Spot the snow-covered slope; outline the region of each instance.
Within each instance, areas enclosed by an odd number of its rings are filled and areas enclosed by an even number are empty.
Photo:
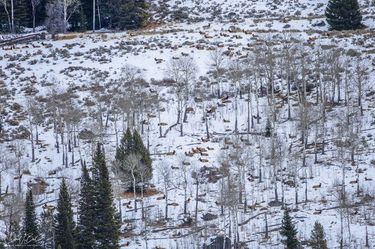
[[[281,206],[275,201],[274,188],[276,179],[280,199],[283,192],[285,205],[291,209],[301,240],[306,241],[316,219],[324,225],[330,248],[338,248],[340,232],[340,214],[343,215],[346,248],[364,248],[367,227],[371,245],[375,245],[374,208],[375,187],[374,142],[374,58],[373,7],[369,6],[364,9],[364,21],[368,28],[360,31],[338,33],[328,31],[328,27],[322,23],[326,1],[216,0],[182,1],[161,1],[156,5],[162,8],[154,18],[165,23],[155,28],[130,33],[100,34],[70,34],[58,41],[40,41],[0,50],[0,85],[4,130],[1,139],[1,166],[9,166],[1,175],[3,193],[8,188],[8,194],[1,206],[1,233],[6,234],[9,206],[4,205],[17,195],[19,181],[22,192],[40,182],[46,183],[46,189],[36,196],[39,213],[45,203],[54,205],[61,177],[67,177],[75,201],[79,187],[80,165],[84,159],[90,164],[94,141],[104,141],[109,167],[113,163],[116,146],[116,131],[119,137],[128,124],[126,113],[116,114],[114,99],[119,96],[116,88],[123,68],[130,65],[140,69],[139,74],[147,83],[141,88],[144,93],[157,93],[160,99],[158,107],[152,105],[143,116],[137,116],[136,128],[142,129],[141,121],[145,120],[143,137],[146,144],[149,139],[150,150],[154,161],[154,176],[152,182],[159,193],[145,198],[148,215],[147,223],[141,220],[141,211],[134,212],[132,198],[123,192],[115,174],[112,175],[116,200],[129,205],[121,205],[124,222],[122,244],[131,243],[126,248],[201,248],[202,244],[218,234],[228,234],[229,218],[235,217],[228,207],[225,215],[221,215],[220,198],[221,182],[205,182],[200,185],[198,203],[198,222],[196,226],[183,226],[183,164],[188,172],[188,211],[193,217],[195,210],[195,185],[191,173],[205,167],[214,175],[225,159],[230,161],[235,182],[239,182],[238,166],[230,155],[237,151],[246,166],[245,192],[248,208],[244,213],[244,204],[236,204],[237,216],[239,227],[239,236],[248,248],[282,248],[279,231],[282,215]],[[309,145],[306,151],[306,167],[300,168],[303,149],[299,139],[301,132],[297,90],[293,91],[291,101],[293,118],[288,121],[287,106],[282,99],[277,99],[278,121],[274,127],[280,141],[277,148],[281,156],[271,163],[270,154],[272,140],[263,136],[270,110],[268,98],[252,91],[252,114],[255,115],[258,100],[260,119],[247,135],[248,94],[237,98],[238,120],[238,136],[235,131],[236,85],[227,77],[223,77],[222,87],[229,99],[218,98],[210,92],[202,101],[195,99],[198,89],[188,102],[187,107],[192,108],[184,125],[184,136],[180,136],[180,125],[174,126],[177,118],[177,100],[169,81],[165,80],[169,63],[179,58],[193,58],[198,68],[195,84],[214,92],[217,86],[212,76],[212,53],[217,49],[224,54],[225,67],[230,67],[237,59],[252,58],[246,65],[250,68],[257,65],[253,56],[255,51],[264,49],[267,41],[277,55],[285,44],[292,43],[315,58],[320,47],[327,51],[338,48],[346,52],[361,51],[369,73],[363,96],[364,116],[358,116],[361,124],[359,136],[361,143],[355,153],[356,163],[351,165],[349,151],[341,154],[337,143],[339,126],[348,111],[344,103],[327,108],[326,151],[314,164],[314,144],[315,132],[322,136],[321,128],[311,124],[309,131]],[[75,126],[75,134],[81,133],[78,146],[68,153],[68,167],[62,163],[62,149],[57,153],[51,105],[51,95],[58,100],[62,113],[77,109],[83,112]],[[39,141],[36,145],[36,161],[31,163],[30,123],[27,105],[36,99],[44,118],[37,124]],[[169,219],[164,222],[164,185],[162,169],[166,165],[170,168]],[[343,165],[350,206],[340,209],[337,191],[341,183]],[[313,117],[320,111],[314,104],[316,95],[312,92],[308,97],[311,108],[309,115]],[[278,68],[274,79],[281,87],[282,95],[286,94],[287,88]],[[346,68],[355,70],[355,59],[343,56],[342,64],[350,62]],[[210,139],[206,140],[206,126],[204,118],[209,108],[213,108],[207,123]],[[265,221],[266,213],[270,238],[265,238]],[[188,19],[175,21],[180,14],[188,14]],[[211,213],[215,219],[208,221],[202,217]],[[71,127],[65,124],[65,142]],[[83,130],[93,135],[90,139],[82,135]],[[261,183],[257,177],[259,169],[263,170]],[[241,78],[243,85],[254,75]],[[100,124],[100,117],[108,122],[104,128]],[[205,151],[190,155],[200,147]],[[133,100],[134,96],[124,95],[124,99]],[[24,173],[20,182],[18,168]],[[341,83],[343,87],[345,77],[342,71]],[[355,85],[348,92],[355,94]],[[160,123],[164,137],[160,137]],[[296,192],[300,203],[295,203]],[[359,108],[353,105],[353,113]],[[274,178],[275,169],[279,176]]]

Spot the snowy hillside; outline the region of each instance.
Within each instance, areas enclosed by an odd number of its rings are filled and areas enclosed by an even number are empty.
[[[40,214],[46,205],[55,206],[61,179],[67,178],[76,210],[82,164],[86,161],[89,166],[97,142],[103,142],[106,153],[107,164],[110,168],[116,207],[122,210],[121,248],[187,248],[201,248],[219,234],[241,242],[245,248],[282,248],[280,230],[283,208],[289,208],[298,231],[299,240],[306,244],[316,220],[323,224],[329,248],[339,248],[341,236],[345,248],[365,248],[367,234],[370,249],[375,246],[375,92],[374,7],[361,0],[366,28],[356,31],[330,31],[324,21],[325,0],[310,1],[232,0],[163,0],[154,4],[154,19],[159,23],[154,28],[120,33],[76,33],[60,35],[58,40],[46,40],[4,47],[0,52],[0,170],[1,176],[0,237],[5,237],[9,228],[10,212],[21,215],[22,206],[20,202],[29,187],[34,190],[37,210]],[[143,200],[135,201],[131,192],[126,192],[114,168],[115,152],[123,133],[129,127],[138,129],[153,158],[153,176],[150,189]],[[188,84],[179,120],[178,90],[173,81],[179,63]],[[146,218],[142,219],[142,211],[134,204],[142,201],[146,209]],[[197,215],[197,222],[186,222],[187,216],[195,220]],[[187,209],[184,215],[184,201]]]

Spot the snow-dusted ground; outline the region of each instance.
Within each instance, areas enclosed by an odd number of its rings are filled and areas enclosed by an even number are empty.
[[[138,67],[146,82],[165,79],[167,66],[172,57],[183,57],[183,53],[193,57],[199,68],[198,75],[207,77],[210,69],[210,53],[217,45],[239,57],[248,55],[248,50],[261,40],[271,40],[277,45],[287,36],[306,44],[334,46],[345,50],[354,49],[362,51],[366,56],[370,73],[367,92],[374,91],[374,36],[373,7],[365,8],[364,23],[369,27],[359,32],[347,32],[343,34],[328,31],[328,27],[316,25],[323,21],[324,7],[327,1],[279,1],[211,0],[197,1],[165,1],[168,11],[187,7],[191,22],[174,22],[169,15],[165,16],[167,23],[154,29],[128,33],[104,34],[79,34],[73,39],[37,42],[25,45],[17,45],[17,49],[0,51],[0,88],[9,90],[9,95],[0,97],[6,99],[5,118],[6,139],[14,140],[8,134],[17,133],[21,124],[27,128],[29,122],[21,117],[25,116],[28,89],[33,89],[40,100],[54,90],[60,92],[68,90],[73,93],[72,104],[88,113],[98,111],[95,107],[84,105],[89,100],[96,102],[95,91],[89,87],[99,83],[110,94],[112,80],[119,79],[121,68],[127,65]],[[190,162],[189,173],[204,166],[219,167],[220,161],[227,152],[224,138],[234,141],[234,99],[222,107],[216,107],[220,99],[213,98],[202,103],[190,102],[189,107],[194,107],[194,113],[188,114],[188,121],[184,126],[184,137],[180,136],[179,126],[172,128],[165,137],[160,138],[158,123],[162,122],[167,124],[163,131],[176,122],[177,116],[175,96],[171,92],[171,87],[152,84],[145,91],[155,90],[164,100],[161,105],[165,109],[159,118],[151,117],[149,127],[150,151],[154,156],[154,176],[152,181],[162,194],[146,198],[151,225],[141,234],[144,224],[140,219],[141,212],[132,211],[132,204],[122,206],[124,227],[131,223],[134,227],[133,236],[122,238],[122,244],[130,242],[129,248],[197,248],[210,237],[223,233],[223,218],[220,214],[220,207],[215,203],[219,198],[219,184],[205,183],[200,186],[199,217],[197,228],[180,228],[183,208],[183,195],[181,169],[171,169],[172,181],[169,203],[178,203],[169,207],[169,219],[161,228],[164,212],[164,200],[156,200],[162,195],[163,185],[159,169],[166,164],[180,168],[182,160]],[[308,150],[307,161],[313,177],[300,181],[298,211],[292,212],[302,241],[308,239],[314,222],[318,219],[324,226],[330,248],[337,248],[340,231],[340,224],[335,187],[341,180],[342,165],[347,163],[346,184],[350,198],[357,202],[362,199],[355,196],[357,185],[349,182],[356,180],[358,170],[347,161],[340,161],[332,141],[335,136],[337,118],[345,112],[345,106],[338,106],[328,113],[329,127],[327,135],[331,141],[324,156],[319,155],[320,164],[313,164],[313,150]],[[244,140],[249,139],[248,145],[242,144],[248,163],[248,173],[259,168],[259,154],[263,153],[265,159],[262,164],[264,181],[260,183],[256,179],[246,180],[248,205],[257,204],[255,209],[245,213],[240,209],[238,220],[240,224],[252,217],[249,222],[240,227],[240,238],[251,248],[281,248],[278,228],[281,222],[282,212],[280,206],[273,207],[268,204],[274,199],[270,161],[268,157],[270,140],[258,135],[239,135]],[[37,145],[36,162],[31,163],[30,140],[18,140],[18,146],[24,146],[21,164],[31,172],[22,176],[23,193],[27,187],[27,183],[41,177],[49,184],[45,193],[36,197],[38,204],[51,203],[57,198],[57,191],[61,177],[67,177],[75,197],[79,188],[80,162],[65,168],[62,164],[62,153],[56,153],[52,124],[43,123],[39,128],[41,143]],[[365,97],[361,136],[366,140],[368,146],[357,154],[358,168],[363,169],[363,173],[359,174],[359,186],[363,192],[375,197],[375,181],[365,179],[375,179],[374,134],[373,117],[375,105],[373,96]],[[375,245],[374,200],[350,209],[350,241],[346,248],[364,248],[366,223],[371,245]],[[296,121],[286,121],[287,109],[284,105],[279,111],[280,122],[276,131],[285,141],[285,152],[291,143],[296,153],[301,149]],[[115,148],[114,123],[111,119],[105,133],[105,144],[109,167],[113,159]],[[2,190],[9,186],[9,193],[17,193],[16,166],[2,173]],[[239,98],[239,132],[247,132],[247,100]],[[260,124],[256,124],[252,132],[264,132],[267,114],[267,100],[264,96],[260,101]],[[204,108],[213,105],[218,109],[209,119],[210,142],[202,142],[206,134],[205,124],[202,120]],[[81,151],[75,151],[76,159],[91,161],[92,144],[81,140]],[[79,125],[78,132],[87,129],[97,131],[98,118],[88,115]],[[193,215],[195,208],[195,185],[189,175],[189,212]],[[285,202],[292,208],[297,208],[294,203],[295,189],[285,185]],[[208,148],[208,156],[184,157],[185,153],[197,147]],[[295,164],[301,164],[300,159],[294,161],[286,155],[281,162],[282,168],[292,171]],[[264,240],[265,218],[263,212],[267,212],[270,238]],[[207,213],[218,214],[219,218],[206,222],[200,217]],[[307,185],[309,202],[304,203],[305,180]],[[15,141],[2,141],[2,146],[15,145]],[[176,155],[157,155],[176,150]],[[2,222],[0,233],[5,231],[5,217]],[[11,158],[13,154],[7,150],[1,153]],[[225,82],[223,87],[228,91],[232,84]],[[20,113],[15,106],[16,102],[23,106]],[[20,125],[11,125],[12,120],[19,120]],[[303,168],[299,173],[300,178],[306,176]],[[114,180],[114,189],[119,190],[118,182]],[[6,213],[6,206],[1,206],[1,212]],[[200,158],[208,159],[206,163],[201,163]],[[57,175],[47,174],[56,169]],[[157,116],[158,112],[154,108],[151,112]],[[130,199],[122,198],[122,202],[127,203]],[[315,130],[311,129],[311,142]],[[306,51],[314,53],[307,45]],[[321,188],[312,188],[320,183]],[[347,225],[344,234],[349,234]],[[298,113],[295,106],[292,113]],[[263,152],[258,146],[259,139]],[[143,137],[147,141],[146,131]]]

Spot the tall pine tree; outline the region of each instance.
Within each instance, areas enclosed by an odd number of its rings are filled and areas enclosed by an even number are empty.
[[[118,217],[116,213],[116,210],[113,204],[113,197],[111,185],[109,178],[109,174],[108,169],[106,165],[105,156],[100,144],[98,144],[96,152],[93,159],[93,177],[94,197],[95,225],[94,232],[96,243],[96,249],[118,249],[119,247],[118,240],[119,242],[119,229],[120,227]]]
[[[280,234],[285,238],[282,242],[284,244],[286,249],[295,249],[299,248],[299,242],[297,238],[297,231],[293,223],[292,224],[292,219],[289,214],[289,210],[288,212],[287,208],[284,212]]]
[[[116,160],[125,160],[125,159],[129,154],[134,152],[135,148],[134,143],[133,136],[130,129],[128,127],[122,138],[120,142],[120,144],[116,151]]]
[[[70,194],[69,194],[67,186],[63,178],[60,188],[59,198],[57,204],[57,213],[55,217],[56,222],[55,233],[55,243],[56,247],[60,246],[65,249],[76,249],[74,237],[75,224],[73,218],[73,214]]]
[[[149,15],[147,11],[148,5],[145,0],[122,0],[119,5],[119,9],[120,15],[114,16],[113,20],[113,24],[115,28],[124,29],[136,29],[144,27],[146,25],[149,18]]]
[[[326,10],[325,14],[328,22],[332,29],[337,30],[343,30],[356,29],[361,27],[362,16],[359,7],[358,0],[329,0]]]
[[[129,127],[121,140],[120,146],[116,149],[116,162],[119,166],[119,168],[125,176],[125,179],[131,179],[131,173],[127,164],[130,162],[128,160],[130,155],[135,155],[140,158],[139,167],[146,167],[146,170],[139,168],[135,169],[134,171],[137,187],[142,181],[143,185],[152,179],[152,160],[149,152],[145,146],[140,135],[135,129],[133,135]],[[129,190],[133,190],[133,185],[129,183]]]
[[[41,213],[40,218],[40,228],[41,242],[41,246],[45,249],[55,249],[54,244],[55,226],[55,222],[53,212],[53,210],[46,209]]]
[[[271,137],[272,135],[272,127],[270,119],[268,117],[265,130],[265,136],[267,137]]]
[[[312,249],[328,249],[327,244],[327,242],[325,238],[325,234],[323,226],[318,222],[316,221],[314,225],[309,243]]]
[[[82,169],[81,184],[79,199],[78,216],[78,238],[77,245],[78,249],[93,249],[95,244],[94,230],[95,218],[96,217],[94,208],[95,206],[94,191],[94,187],[88,171],[85,164]]]
[[[25,215],[22,230],[22,238],[20,239],[21,249],[41,249],[40,242],[40,238],[37,220],[35,209],[35,205],[33,201],[33,195],[31,190],[27,192],[26,196],[25,211]]]
[[[137,131],[138,130],[134,130],[133,134],[134,148],[134,152],[140,154],[142,158],[142,163],[143,163],[149,168],[153,167],[152,166],[152,160],[151,160],[149,152],[144,145],[144,144],[140,135]],[[152,170],[149,171],[152,172]]]

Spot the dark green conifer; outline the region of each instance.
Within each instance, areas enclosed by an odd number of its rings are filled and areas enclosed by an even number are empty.
[[[130,171],[128,166],[129,160],[128,160],[130,155],[134,155],[140,160],[139,165],[138,163],[139,168],[135,169],[133,173],[135,176],[137,187],[141,182],[144,184],[148,182],[152,177],[152,160],[150,156],[149,152],[145,146],[139,133],[135,129],[132,135],[130,129],[127,130],[122,139],[121,138],[121,143],[116,152],[116,163],[119,167],[119,169],[123,174],[125,179],[132,179],[132,172]],[[133,190],[133,184],[129,184],[129,190]]]
[[[19,248],[24,249],[41,249],[40,242],[40,238],[39,231],[36,214],[35,210],[35,206],[33,200],[33,195],[31,190],[27,192],[26,196],[25,211],[25,215],[23,223],[22,232],[22,236],[20,240],[21,247]]]
[[[55,234],[55,243],[56,247],[60,246],[65,249],[75,249],[76,247],[74,239],[74,235],[75,225],[73,218],[73,214],[71,200],[65,180],[63,178],[60,188],[59,198],[57,204],[57,213],[55,217],[56,221]]]
[[[85,164],[82,169],[81,184],[80,192],[79,196],[78,217],[78,223],[77,228],[78,232],[77,245],[78,249],[93,249],[95,244],[94,230],[95,218],[95,213],[94,209],[95,205],[94,191],[94,187],[88,171]]]
[[[124,161],[126,158],[129,154],[134,152],[134,143],[133,136],[130,129],[128,128],[124,134],[124,135],[121,140],[120,144],[116,151],[116,160]]]
[[[54,239],[55,230],[54,232],[55,223],[53,213],[53,211],[48,209],[44,209],[40,216],[40,227],[41,241],[41,245],[43,249],[55,249],[54,244]]]
[[[142,159],[142,163],[144,163],[147,167],[151,168],[152,164],[152,160],[151,160],[149,152],[144,145],[144,144],[140,135],[137,131],[138,130],[134,130],[133,134],[134,148],[134,153],[136,154],[140,154]]]
[[[284,212],[280,234],[285,238],[282,242],[284,244],[286,249],[298,249],[299,247],[299,242],[297,238],[297,231],[292,221],[292,219],[289,214],[289,210],[288,212],[287,208]]]
[[[362,16],[359,7],[358,0],[329,0],[325,13],[327,21],[333,30],[345,30],[356,29],[361,27]]]
[[[267,137],[271,137],[272,135],[272,126],[270,120],[271,119],[267,119],[267,121],[265,131],[265,136]]]
[[[96,152],[93,159],[93,175],[94,199],[95,223],[94,234],[96,242],[96,248],[101,249],[115,249],[119,248],[119,228],[120,228],[117,214],[115,208],[113,204],[113,197],[111,185],[109,178],[109,173],[106,165],[105,156],[100,144],[98,144]]]
[[[309,243],[312,249],[328,249],[327,242],[325,238],[325,234],[323,226],[318,222],[316,221],[314,225],[314,227],[311,234],[311,239],[310,237]]]
[[[149,18],[149,14],[147,10],[148,9],[148,5],[145,0],[127,0],[119,2],[119,9],[120,15],[114,17],[114,27],[121,29],[136,29],[144,27],[147,23]]]

